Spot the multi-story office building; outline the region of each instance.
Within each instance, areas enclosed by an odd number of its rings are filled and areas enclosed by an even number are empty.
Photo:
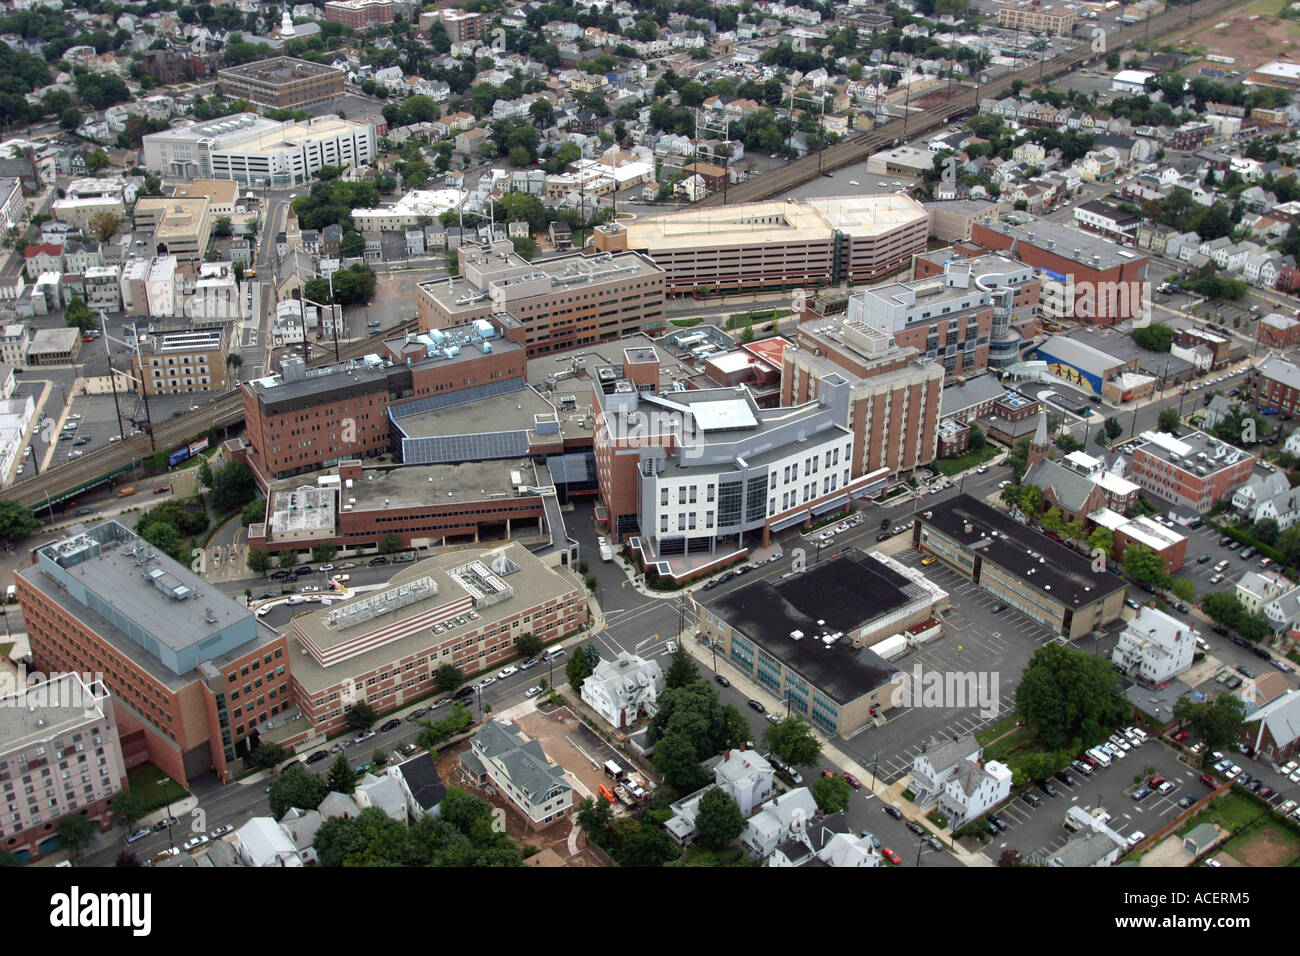
[[[376,26],[393,22],[394,16],[394,3],[390,0],[327,0],[324,6],[325,19],[330,22],[336,22],[352,29],[364,31]]]
[[[518,343],[494,335],[494,327],[483,319],[470,326],[439,333],[439,340],[448,343],[440,348],[425,342],[395,343],[398,353],[390,366],[353,362],[307,371],[300,360],[285,363],[281,374],[245,382],[243,391],[249,462],[263,487],[273,480],[334,465],[344,460],[375,456],[389,450],[394,441],[388,409],[395,403],[461,393],[455,402],[522,389],[526,373],[524,350]],[[477,345],[460,346],[460,342],[468,339],[471,328]]]
[[[519,636],[529,633],[549,644],[571,635],[587,622],[586,592],[579,578],[557,564],[539,559],[520,544],[512,542],[491,550],[453,551],[413,563],[395,574],[384,589],[295,617],[289,627],[295,692],[302,711],[318,733],[332,734],[345,728],[347,705],[364,701],[382,715],[433,692],[437,668],[451,663],[467,676],[487,671],[516,656]]]
[[[1177,438],[1168,433],[1149,431],[1138,437],[1141,443],[1132,456],[1130,477],[1143,488],[1164,500],[1203,514],[1224,497],[1230,498],[1235,490],[1250,479],[1256,459],[1251,454],[1196,430]]]
[[[1004,4],[998,11],[998,22],[1000,26],[1010,29],[1035,31],[1057,36],[1068,36],[1073,29],[1076,22],[1076,14],[1074,10],[1042,3],[1037,0],[1032,0],[1028,4],[1022,5]]]
[[[653,261],[638,253],[588,255],[576,254],[530,263],[514,254],[512,245],[507,241],[484,246],[462,246],[459,250],[461,279],[425,281],[418,286],[417,307],[422,330],[445,329],[506,312],[525,329],[528,357],[662,329],[664,325],[664,272]]]
[[[846,314],[851,321],[858,321],[892,335],[897,346],[915,349],[929,360],[942,362],[946,375],[976,375],[990,365],[990,340],[1019,342],[1020,338],[1011,328],[1012,313],[1030,313],[1037,308],[1039,284],[1030,266],[999,254],[946,262],[942,275],[877,286],[849,297]],[[1014,347],[1010,351],[1011,360],[1017,360]]]
[[[330,101],[343,94],[345,74],[331,67],[286,56],[278,56],[220,70],[218,74],[218,90],[227,99],[243,99],[261,106],[279,109],[293,109]]]
[[[1276,407],[1291,414],[1300,413],[1300,367],[1275,356],[1269,356],[1256,368],[1251,377],[1257,385],[1261,405]]]
[[[647,255],[666,272],[666,291],[672,296],[743,289],[800,287],[877,279],[908,265],[913,255],[926,249],[930,220],[923,206],[906,195],[887,195],[759,202],[647,216],[629,223],[610,223],[596,228],[595,248],[607,251],[635,251]]]
[[[937,556],[945,565],[1015,609],[1069,640],[1083,637],[1120,616],[1126,591],[1123,581],[1113,575],[1095,573],[1089,560],[1036,532],[980,500],[964,494],[948,500],[927,505],[912,526],[912,546]]]
[[[112,519],[33,552],[33,565],[17,570],[15,580],[35,666],[43,672],[70,671],[97,674],[110,692],[126,764],[148,760],[183,785],[209,771],[228,781],[273,725],[273,717],[293,707],[288,672],[293,663],[283,637],[259,628],[253,613]]]
[[[230,350],[231,325],[227,324],[201,325],[182,320],[156,324],[153,333],[141,337],[139,352],[133,359],[133,374],[147,394],[177,394],[210,391],[223,392],[228,388],[226,360]]]
[[[944,379],[943,364],[925,359],[915,349],[896,346],[890,334],[858,321],[828,319],[822,322],[806,322],[797,329],[796,348],[786,348],[782,354],[781,406],[795,405],[818,398],[820,383],[830,374],[842,376],[849,382],[849,400],[842,423],[853,436],[852,465],[853,476],[910,471],[935,459]]]
[[[209,199],[203,196],[191,198],[143,198],[137,202],[134,214],[137,229],[153,230],[154,251],[161,255],[170,255],[183,262],[193,262],[202,259],[206,253],[211,234],[212,217]]]
[[[378,145],[374,127],[326,115],[303,123],[270,121],[252,114],[240,114],[146,136],[144,146],[146,167],[175,178],[233,180],[241,186],[284,188],[300,185],[310,180],[323,166],[359,166],[374,159]]]
[[[108,831],[116,815],[110,801],[126,784],[126,770],[110,694],[101,682],[84,680],[78,673],[50,674],[45,682],[0,701],[0,818],[0,848],[24,863],[61,844],[56,828],[61,818],[78,813]]]
[[[485,20],[483,13],[452,9],[441,11],[441,17],[444,28],[451,42],[455,44],[463,43],[467,41],[482,39]]]
[[[610,529],[619,540],[640,533],[634,545],[658,573],[680,578],[682,569],[672,567],[673,556],[707,553],[723,559],[753,545],[768,544],[772,532],[803,523],[880,488],[886,471],[854,475],[852,433],[843,425],[848,413],[849,384],[841,375],[831,373],[820,383],[819,396],[791,407],[762,409],[744,387],[659,392],[659,357],[655,347],[625,349],[621,366],[598,366],[593,370],[596,417],[594,448],[601,500],[607,510]]]
[[[1036,270],[1042,282],[1041,296],[1044,314],[1078,319],[1089,323],[1111,325],[1142,315],[1150,304],[1148,281],[1149,257],[1139,250],[1117,245],[1064,224],[1039,219],[1024,227],[989,219],[972,225],[971,242],[989,251],[1008,252]]]

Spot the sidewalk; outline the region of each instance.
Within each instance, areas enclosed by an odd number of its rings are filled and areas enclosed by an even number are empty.
[[[926,818],[916,805],[902,797],[908,778],[904,778],[892,785],[884,785],[862,764],[839,748],[819,729],[810,723],[811,730],[822,744],[823,756],[853,774],[873,796],[898,809],[907,820],[917,822],[945,843],[956,858],[966,866],[994,866],[993,862],[980,853],[972,853],[957,845],[950,830],[942,830]],[[762,701],[772,712],[778,712],[781,705],[766,688],[761,687],[724,657],[717,656],[717,672],[726,676],[736,688],[754,699]],[[709,671],[714,657],[707,647],[696,640],[693,629],[678,635],[679,643]]]

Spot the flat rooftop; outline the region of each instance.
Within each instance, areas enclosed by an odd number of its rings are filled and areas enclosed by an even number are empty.
[[[230,148],[246,154],[271,153],[298,148],[305,144],[324,138],[344,134],[351,134],[366,127],[361,124],[331,116],[315,118],[309,123],[298,123],[251,137]]]
[[[67,673],[39,685],[39,690],[33,693],[29,690],[0,699],[0,753],[12,752],[49,741],[65,733],[74,731],[96,720],[103,719],[107,692],[99,682],[88,686],[76,673]]]
[[[534,415],[552,415],[555,410],[541,395],[532,389],[525,387],[517,390],[464,403],[403,415],[402,405],[391,406],[391,416],[409,439],[524,430],[532,431],[534,427]]]
[[[1176,438],[1172,434],[1155,431],[1148,431],[1139,436],[1140,450],[1146,454],[1186,470],[1202,466],[1212,473],[1253,457],[1249,453],[1199,431],[1193,431]]]
[[[829,240],[834,229],[853,237],[873,237],[882,235],[929,217],[923,206],[909,196],[893,194],[876,196],[850,196],[748,203],[659,214],[625,224],[628,248],[667,251],[756,245],[766,241],[791,242]]]
[[[1148,256],[1140,250],[1125,247],[1079,229],[1073,226],[1038,218],[1026,227],[985,218],[981,223],[994,231],[1011,237],[1019,243],[1045,251],[1087,267],[1104,270],[1130,263],[1147,260]],[[1049,240],[1054,246],[1049,250]],[[1094,256],[1101,261],[1094,263]]]
[[[283,126],[281,122],[268,119],[255,113],[246,112],[148,134],[150,140],[172,140],[187,141],[203,138],[217,138],[228,134],[239,133],[250,136],[273,132]]]
[[[675,381],[684,381],[696,375],[696,370],[680,360],[644,333],[638,333],[618,340],[585,346],[556,354],[549,354],[528,360],[526,375],[529,384],[545,394],[548,389],[547,378],[556,378],[555,396],[575,394],[579,406],[590,406],[594,371],[599,366],[621,366],[627,349],[653,349],[659,365],[659,393],[671,392]]]
[[[855,648],[843,638],[828,647],[818,638],[822,633],[851,632],[862,628],[926,594],[920,586],[856,548],[812,566],[801,574],[779,581],[758,580],[702,604],[840,704],[848,703],[890,682],[899,670],[871,650]],[[792,631],[802,631],[805,636],[797,641],[790,637]]]
[[[340,492],[345,502],[350,498],[356,498],[352,511],[384,510],[421,507],[431,504],[462,500],[479,500],[494,495],[513,498],[517,494],[510,480],[510,471],[519,471],[526,484],[538,485],[534,467],[531,462],[514,463],[500,460],[449,464],[413,465],[365,469],[362,478]]]
[[[1123,581],[1108,573],[1096,573],[1087,559],[1021,524],[1006,514],[969,495],[963,495],[926,507],[920,520],[972,550],[977,550],[989,561],[1013,574],[1026,584],[1049,595],[1070,609],[1092,602],[1125,587]]]
[[[227,76],[256,81],[272,85],[283,85],[305,78],[327,75],[340,72],[328,66],[287,56],[277,56],[236,66],[224,68],[219,71],[219,76]]]

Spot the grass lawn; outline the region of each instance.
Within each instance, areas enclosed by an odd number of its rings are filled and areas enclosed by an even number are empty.
[[[697,846],[693,847],[687,850],[681,860],[681,865],[692,867],[705,867],[760,866],[760,861],[751,858],[738,846],[732,846],[716,851]]]
[[[682,319],[675,319],[670,321],[672,325],[685,328],[695,326],[703,322],[703,317],[694,317],[696,318]]]
[[[988,442],[982,449],[969,451],[962,455],[952,458],[940,459],[933,461],[933,467],[943,475],[949,477],[971,468],[975,467],[998,456],[1004,450],[1000,447]]]
[[[1261,813],[1261,808],[1258,803],[1236,792],[1215,800],[1180,828],[1177,835],[1182,836],[1201,823],[1212,822],[1231,832],[1236,832]]]
[[[146,812],[165,807],[169,800],[173,803],[188,795],[188,791],[149,761],[127,770],[128,788],[142,798],[146,807]],[[165,786],[159,786],[159,780],[164,780]]]
[[[0,642],[0,659],[7,660],[14,647],[14,642]]]
[[[1274,818],[1268,813],[1253,824],[1235,835],[1222,846],[1221,850],[1247,866],[1293,866],[1300,857],[1300,834]]]
[[[1016,729],[1006,736],[985,748],[985,760],[990,759],[1009,764],[1011,758],[1018,755],[1022,757],[1026,754],[1041,749],[1037,745],[1032,733],[1028,728],[1022,727]]]
[[[1012,713],[1000,721],[986,728],[975,735],[977,740],[981,745],[986,746],[992,741],[1015,728],[1019,719],[1016,714]]]

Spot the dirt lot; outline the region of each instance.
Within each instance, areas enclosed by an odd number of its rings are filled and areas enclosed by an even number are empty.
[[[531,737],[540,741],[544,751],[551,760],[562,765],[578,782],[575,804],[588,797],[597,797],[600,785],[609,783],[603,772],[604,761],[613,759],[626,769],[630,769],[629,761],[616,751],[602,738],[580,722],[574,713],[566,707],[546,713],[538,712],[527,715],[519,720],[520,727]]]
[[[1269,821],[1263,821],[1244,834],[1234,838],[1224,845],[1221,855],[1232,857],[1243,865],[1254,867],[1287,866],[1300,855],[1300,836],[1282,826]]]
[[[1241,7],[1208,20],[1194,23],[1191,28],[1170,35],[1159,44],[1180,47],[1196,45],[1213,54],[1234,57],[1236,61],[1231,67],[1202,60],[1187,65],[1183,71],[1189,79],[1195,77],[1202,66],[1229,71],[1236,70],[1244,73],[1284,54],[1295,55],[1300,52],[1300,21],[1276,18],[1277,11],[1285,8],[1285,0],[1262,0],[1256,4]]]

